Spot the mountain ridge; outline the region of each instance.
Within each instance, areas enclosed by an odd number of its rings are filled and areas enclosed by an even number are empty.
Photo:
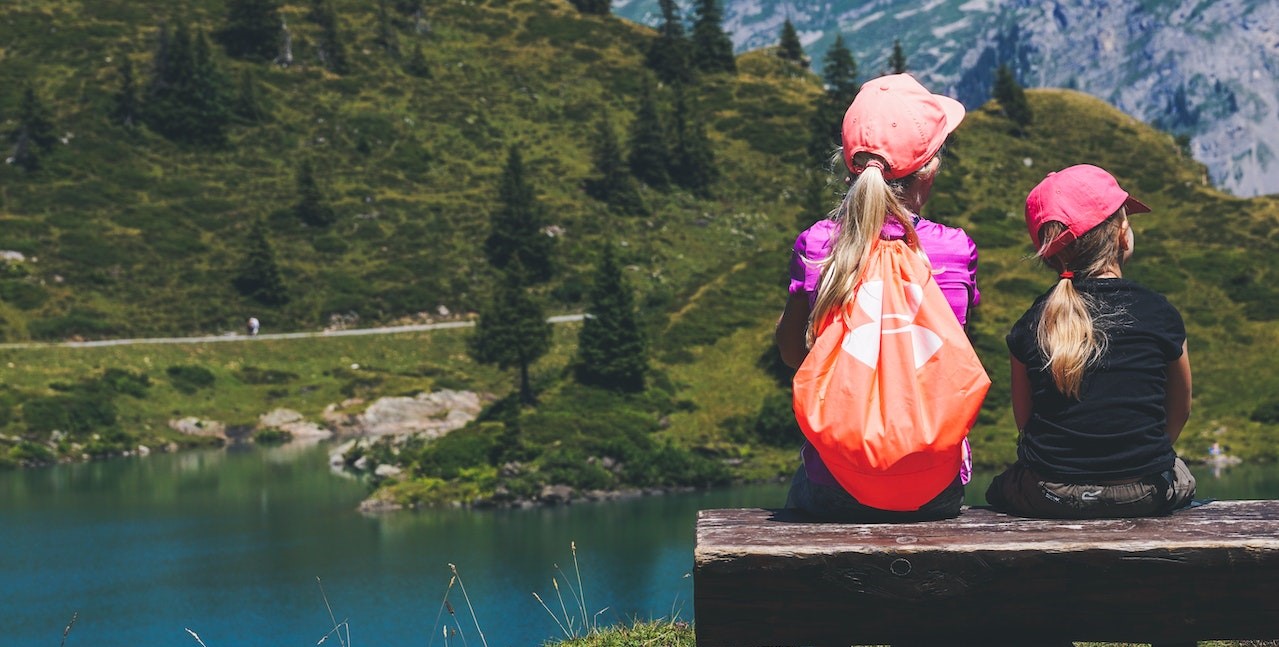
[[[724,0],[725,26],[739,51],[775,45],[783,19],[791,18],[816,66],[838,30],[863,67],[863,81],[885,71],[894,39],[902,42],[911,70],[928,86],[949,93],[973,109],[989,98],[995,67],[1006,62],[1027,87],[1063,87],[1086,91],[1155,126],[1189,138],[1193,156],[1207,166],[1214,183],[1242,197],[1279,192],[1279,4],[1248,0],[1152,2],[1135,3],[1010,0],[930,0],[922,4],[898,0],[874,0],[860,4],[847,0]],[[654,0],[620,0],[614,3],[617,14],[648,24],[655,23]]]

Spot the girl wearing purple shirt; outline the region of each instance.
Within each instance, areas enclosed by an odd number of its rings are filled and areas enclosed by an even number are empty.
[[[936,280],[961,325],[966,324],[969,310],[981,300],[976,284],[977,251],[973,242],[964,231],[927,220],[918,215],[930,196],[943,142],[964,117],[964,108],[955,100],[930,93],[907,74],[884,76],[866,83],[848,110],[843,123],[843,159],[849,171],[850,188],[841,204],[825,219],[814,224],[797,237],[790,266],[790,295],[774,335],[784,363],[796,368],[804,361],[815,334],[811,322],[824,320],[826,313],[850,300],[860,275],[860,265],[875,237],[887,240],[905,239],[930,260]],[[840,487],[812,446],[806,442],[801,453],[802,462],[793,479],[786,506],[823,518],[852,521],[905,520],[956,517],[963,502],[963,488],[972,470],[965,440],[965,461],[954,482],[916,512],[881,511],[860,503]]]

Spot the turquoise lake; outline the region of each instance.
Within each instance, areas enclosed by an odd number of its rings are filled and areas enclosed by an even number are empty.
[[[367,491],[365,484],[329,472],[324,447],[195,452],[0,473],[0,606],[7,620],[0,644],[57,645],[72,614],[78,615],[66,645],[198,645],[188,627],[209,647],[249,645],[314,645],[333,628],[318,579],[338,622],[348,621],[352,645],[482,645],[476,621],[488,645],[535,645],[564,634],[531,594],[538,593],[564,622],[551,578],[558,576],[567,612],[580,627],[582,613],[565,584],[577,589],[579,569],[587,613],[604,625],[635,617],[691,620],[693,525],[698,508],[781,505],[786,488],[778,484],[531,510],[432,510],[365,517],[354,510]],[[1193,465],[1202,499],[1279,498],[1279,470],[1265,464],[1221,471]],[[467,594],[457,584],[447,596],[457,616],[441,611],[453,563]],[[969,493],[975,504],[991,475],[978,475]],[[463,632],[444,638],[444,626]],[[578,571],[569,546],[575,542]]]

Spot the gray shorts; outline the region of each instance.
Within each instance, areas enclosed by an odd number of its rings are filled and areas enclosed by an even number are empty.
[[[811,516],[822,520],[855,523],[903,522],[935,520],[953,518],[959,515],[964,499],[964,487],[958,475],[950,485],[918,510],[905,512],[880,510],[863,504],[838,485],[825,485],[812,482],[808,477],[805,466],[801,463],[793,478],[785,507],[801,510]]]
[[[1181,458],[1176,458],[1172,470],[1147,476],[1135,482],[1115,485],[1097,484],[1062,483],[1045,479],[1020,461],[995,478],[986,492],[987,502],[998,511],[1020,516],[1042,518],[1115,518],[1160,516],[1189,505],[1195,493],[1196,481]]]

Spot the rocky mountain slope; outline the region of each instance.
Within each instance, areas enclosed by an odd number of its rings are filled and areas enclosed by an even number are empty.
[[[867,78],[885,70],[894,39],[901,41],[912,71],[931,86],[945,88],[971,108],[988,98],[995,68],[1003,62],[1012,66],[1021,82],[1029,87],[1061,87],[1078,89],[1108,101],[1129,114],[1170,132],[1188,137],[1191,154],[1206,165],[1215,184],[1242,197],[1279,192],[1279,3],[1257,0],[1167,0],[1155,2],[991,0],[928,0],[922,3],[899,0],[724,0],[725,25],[739,51],[774,45],[784,19],[791,18],[816,66],[837,32],[843,34]],[[656,0],[614,0],[614,13],[649,24],[656,22]]]

